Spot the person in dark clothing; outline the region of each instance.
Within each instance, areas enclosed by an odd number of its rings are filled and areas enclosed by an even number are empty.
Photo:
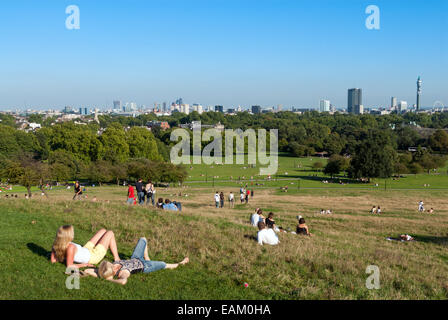
[[[78,200],[80,199],[82,194],[82,190],[80,185],[78,181],[76,181],[75,184],[74,188],[75,194],[73,198],[73,200],[78,199]]]
[[[299,223],[297,227],[296,232],[298,234],[311,236],[311,232],[310,234],[308,227],[305,222],[305,220],[304,218],[300,218],[298,222]]]
[[[135,187],[137,192],[138,200],[139,205],[144,204],[145,196],[145,194],[143,190],[143,185],[141,177],[136,183]]]
[[[224,195],[222,191],[220,194],[220,207],[223,208],[224,206]]]

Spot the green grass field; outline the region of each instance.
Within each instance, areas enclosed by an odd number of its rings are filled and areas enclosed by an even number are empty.
[[[225,186],[230,187],[236,184],[243,185],[247,184],[252,188],[278,188],[287,185],[289,189],[310,188],[354,188],[407,189],[448,189],[448,163],[445,167],[437,169],[435,172],[418,174],[408,174],[398,179],[372,179],[370,183],[362,183],[348,178],[342,174],[332,179],[322,173],[324,172],[314,170],[312,166],[314,162],[321,162],[325,165],[327,161],[325,158],[307,157],[309,158],[298,158],[281,155],[278,158],[278,169],[277,174],[273,175],[269,181],[266,176],[259,176],[259,169],[266,166],[258,163],[255,167],[251,167],[246,164],[225,164],[224,159],[222,164],[196,164],[186,165],[188,174],[186,182],[187,185],[208,187],[219,186]],[[331,183],[323,183],[324,179]],[[378,183],[378,187],[374,186]],[[425,184],[430,186],[425,187]]]
[[[0,299],[446,299],[448,295],[448,235],[446,227],[448,223],[448,203],[445,190],[431,190],[333,189],[291,189],[286,193],[273,189],[259,189],[247,205],[236,204],[235,208],[214,209],[213,202],[214,189],[187,185],[182,188],[159,189],[157,196],[182,201],[184,210],[179,214],[138,206],[127,207],[125,203],[126,187],[96,187],[87,189],[88,200],[72,201],[72,190],[50,190],[48,199],[39,195],[30,200],[0,198],[0,259],[1,263],[0,284]],[[49,263],[48,255],[57,229],[61,224],[73,224],[75,228],[75,242],[83,244],[101,227],[115,231],[121,258],[129,257],[136,242],[141,235],[148,237],[150,257],[154,260],[177,262],[187,255],[191,262],[174,270],[164,270],[149,274],[137,274],[132,276],[125,287],[99,279],[81,277],[79,290],[66,289],[65,265]],[[248,224],[249,215],[257,207],[262,207],[265,213],[274,211],[278,226],[295,229],[297,213],[304,216],[313,234],[311,238],[288,233],[279,235],[281,243],[277,246],[259,246],[253,238],[257,230]],[[377,265],[380,269],[381,289],[369,291],[364,284],[368,275],[365,272],[367,265]],[[416,237],[417,241],[405,243],[384,240],[390,236],[395,236],[405,232]],[[435,207],[435,215],[417,213],[417,201],[424,199],[427,208]],[[368,212],[372,205],[381,205],[384,213],[380,216],[372,216]],[[238,193],[238,182],[229,187],[218,187],[222,191]],[[325,216],[316,213],[322,208],[335,210],[333,215]],[[424,176],[412,177],[420,182]],[[113,260],[110,252],[105,259]],[[248,289],[243,286],[244,282],[250,283]],[[99,201],[91,202],[94,195]]]

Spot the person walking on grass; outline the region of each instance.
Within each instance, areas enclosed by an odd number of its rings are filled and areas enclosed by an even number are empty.
[[[214,197],[215,203],[216,208],[219,208],[220,202],[220,196],[217,190]]]
[[[249,194],[247,194],[251,192],[248,190],[245,194],[245,198],[244,198],[246,205],[248,202],[249,198]]]
[[[118,253],[115,237],[113,232],[105,229],[101,229],[83,246],[72,242],[74,238],[74,229],[72,225],[63,225],[58,230],[51,251],[51,257],[50,259],[52,263],[61,262],[61,263],[65,262],[67,267],[81,268],[98,264],[105,256],[109,248],[116,261],[120,260]]]
[[[170,264],[160,261],[153,261],[149,259],[147,239],[143,237],[139,239],[130,259],[116,261],[112,263],[104,260],[100,265],[98,269],[85,269],[85,274],[95,277],[99,277],[118,284],[125,285],[132,273],[149,273],[164,269],[174,269],[181,265],[187,264],[190,258],[186,257],[179,263]]]
[[[224,194],[222,191],[220,194],[220,208],[223,208],[224,206],[224,201],[225,199]]]
[[[234,196],[233,192],[230,192],[229,195],[229,206],[230,208],[234,208]]]
[[[420,212],[424,212],[424,205],[423,201],[420,201],[418,207],[418,211]]]
[[[73,199],[74,201],[75,199],[79,200],[81,199],[82,191],[81,184],[80,186],[79,181],[76,181],[74,187],[74,191],[75,193]]]
[[[152,205],[155,206],[155,189],[153,184],[150,179],[145,187],[146,193],[146,204],[148,205],[151,200]]]
[[[131,205],[136,203],[134,188],[131,184],[129,184],[128,189],[127,199],[127,203]]]
[[[143,179],[139,178],[135,185],[136,191],[137,191],[138,203],[139,205],[144,204],[145,199],[145,195],[144,193],[142,180]]]
[[[242,193],[240,195],[240,199],[241,203],[244,203],[245,195],[246,194]]]

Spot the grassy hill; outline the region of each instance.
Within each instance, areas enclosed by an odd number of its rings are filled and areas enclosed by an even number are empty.
[[[448,262],[447,244],[448,202],[444,191],[433,190],[409,191],[337,189],[297,190],[284,193],[274,189],[259,189],[247,205],[237,204],[235,208],[214,209],[213,204],[213,189],[188,186],[181,189],[158,189],[158,196],[183,202],[183,213],[174,213],[136,206],[129,207],[124,204],[126,187],[96,187],[87,189],[88,200],[72,201],[72,190],[51,190],[48,199],[39,196],[32,200],[0,198],[0,259],[2,266],[0,277],[0,299],[446,299],[448,295]],[[63,224],[73,224],[75,228],[75,242],[82,244],[88,241],[95,231],[103,227],[115,231],[121,258],[129,257],[136,242],[141,235],[148,237],[150,258],[175,263],[188,254],[191,262],[174,270],[164,270],[149,274],[134,274],[125,287],[99,279],[82,277],[79,290],[68,290],[65,285],[65,265],[49,263],[48,256],[57,228]],[[313,234],[311,238],[290,234],[281,234],[279,246],[259,246],[253,238],[257,230],[248,224],[249,215],[256,207],[262,207],[265,213],[274,211],[278,226],[295,229],[297,213],[304,216]],[[368,276],[365,272],[367,265],[377,265],[380,270],[381,290],[368,290],[364,284]],[[384,240],[402,233],[414,235],[418,241],[407,243]],[[417,203],[421,198],[428,207],[435,207],[435,215],[417,213]],[[372,205],[380,205],[384,213],[380,216],[372,216],[368,212]],[[316,213],[322,208],[332,208],[335,213],[329,216]],[[227,193],[231,191],[238,193],[238,185],[234,183],[232,188],[219,188]],[[98,201],[90,201],[95,194]],[[109,253],[106,259],[113,260]]]

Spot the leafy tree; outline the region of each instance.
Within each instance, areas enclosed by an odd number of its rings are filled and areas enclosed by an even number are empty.
[[[144,158],[152,160],[161,160],[162,158],[158,151],[158,147],[155,138],[151,132],[145,128],[139,127],[132,127],[126,134],[126,139],[129,146],[129,156],[132,158]]]
[[[324,169],[324,173],[331,176],[332,178],[339,173],[348,169],[349,163],[348,159],[342,156],[338,155],[332,155],[327,163],[327,164]]]
[[[22,156],[20,160],[7,160],[7,164],[4,164],[3,168],[0,173],[1,177],[6,180],[10,183],[24,186],[27,190],[29,197],[32,197],[31,188],[34,186],[39,186],[42,192],[47,196],[47,195],[43,188],[44,183],[48,180],[48,175],[49,171],[47,165],[39,161],[34,160],[31,156],[27,155],[26,156]]]
[[[126,136],[123,127],[116,123],[112,123],[104,132],[101,136],[100,139],[104,148],[104,160],[109,161],[115,164],[118,163],[122,163],[126,162],[129,158],[129,146],[126,140]]]
[[[349,172],[350,177],[358,178],[367,177],[368,179],[377,177],[384,178],[390,177],[394,171],[394,166],[397,156],[396,152],[391,144],[390,137],[387,132],[375,130],[376,131],[370,130],[361,144],[357,147],[356,152],[351,162],[351,166]]]
[[[319,171],[324,167],[324,164],[322,162],[318,161],[317,161],[315,162],[314,162],[312,166],[314,170]]]
[[[88,173],[87,175],[89,180],[93,182],[97,182],[101,187],[102,183],[113,181],[112,180],[114,179],[112,171],[111,164],[108,162],[103,160],[99,160],[99,161],[90,164],[88,168]]]
[[[433,150],[445,153],[448,153],[448,133],[444,130],[440,130],[439,128],[434,134],[430,136],[429,141],[429,145]]]

